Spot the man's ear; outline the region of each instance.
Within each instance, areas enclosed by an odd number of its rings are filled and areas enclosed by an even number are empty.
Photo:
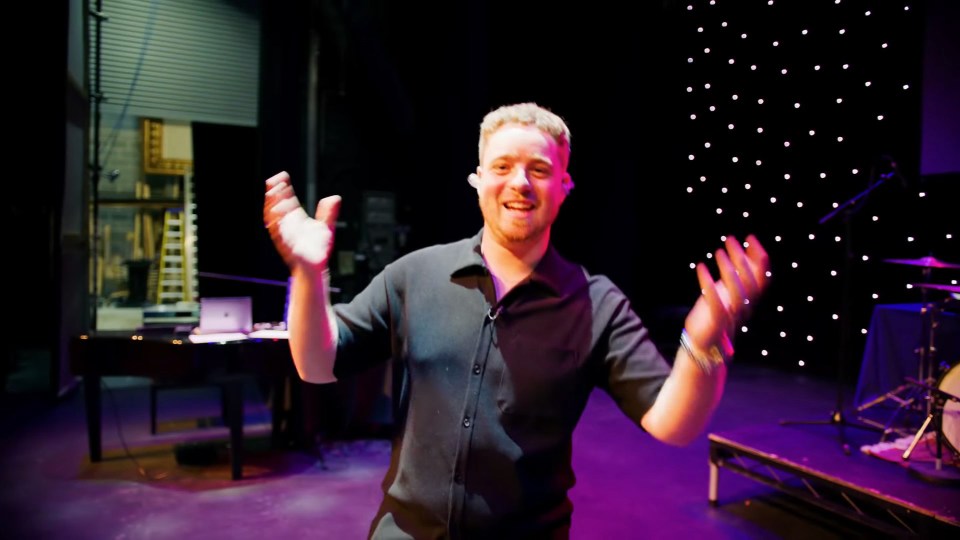
[[[480,185],[480,180],[479,176],[475,173],[471,173],[468,177],[467,182],[475,189],[479,189]]]
[[[568,173],[562,181],[562,187],[565,193],[565,194],[569,195],[575,184],[574,183],[571,177]]]

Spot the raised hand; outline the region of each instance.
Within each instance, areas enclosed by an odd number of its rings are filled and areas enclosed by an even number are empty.
[[[295,194],[287,172],[281,172],[266,180],[263,218],[265,225],[278,252],[291,270],[298,267],[314,272],[319,272],[327,269],[329,257],[332,251],[337,217],[342,199],[338,196],[329,196],[319,201],[314,219],[307,214]]]
[[[732,339],[738,326],[750,318],[753,303],[758,300],[768,286],[769,257],[757,238],[753,235],[748,235],[746,251],[734,236],[727,237],[724,248],[716,249],[715,258],[721,277],[715,282],[706,264],[702,263],[697,264],[697,276],[702,293],[685,320],[685,327],[690,338],[694,344],[705,349],[713,345],[722,343],[725,336]]]

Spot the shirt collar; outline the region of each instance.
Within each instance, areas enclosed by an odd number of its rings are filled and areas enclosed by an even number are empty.
[[[574,285],[578,272],[582,276],[582,270],[562,257],[550,243],[542,259],[537,265],[527,282],[545,285],[552,292],[558,295]],[[454,258],[451,275],[463,274],[481,270],[486,268],[481,251],[481,242],[483,227],[478,233],[462,244],[459,252]]]

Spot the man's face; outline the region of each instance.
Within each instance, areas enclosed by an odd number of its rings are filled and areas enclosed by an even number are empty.
[[[517,124],[506,124],[493,133],[487,141],[477,173],[480,179],[478,187],[479,202],[485,226],[497,242],[507,247],[537,242],[547,235],[571,184],[565,167],[561,148],[553,138],[536,127]]]

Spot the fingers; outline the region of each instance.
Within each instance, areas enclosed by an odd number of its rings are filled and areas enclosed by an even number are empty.
[[[707,266],[703,263],[698,263],[696,269],[698,279],[702,294],[716,323],[717,328],[726,329],[730,324],[730,315],[726,305]]]
[[[734,265],[728,253],[722,249],[718,249],[715,253],[718,268],[720,272],[722,282],[729,296],[729,303],[727,309],[735,320],[743,309],[745,304],[749,302],[749,297],[748,297],[743,284],[740,278],[739,271]]]
[[[326,223],[333,231],[336,226],[336,222],[342,202],[341,196],[336,195],[323,198],[318,202],[315,216],[317,220]]]
[[[769,256],[757,237],[751,233],[746,239],[748,245],[746,255],[751,262],[750,266],[753,272],[754,279],[758,285],[758,289],[762,291],[765,288],[768,281],[767,273],[770,269]]]

